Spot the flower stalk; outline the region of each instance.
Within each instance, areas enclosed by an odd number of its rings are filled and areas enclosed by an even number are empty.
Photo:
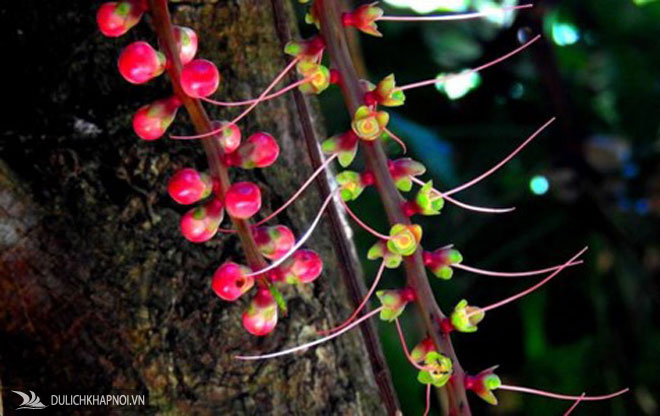
[[[194,127],[198,134],[206,134],[214,130],[212,123],[199,99],[191,97],[184,92],[180,82],[182,66],[177,48],[167,0],[149,0],[153,27],[168,63],[167,72],[171,80],[173,90],[187,111]],[[217,140],[211,137],[201,141],[208,161],[212,178],[217,181],[218,197],[223,198],[231,184],[226,165],[222,158],[223,151]],[[260,270],[267,265],[258,250],[250,229],[250,221],[239,219],[230,216],[234,229],[239,237],[248,263],[252,269]]]
[[[420,313],[425,329],[431,336],[438,351],[453,360],[454,376],[442,389],[441,394],[444,413],[463,416],[471,414],[464,386],[465,374],[454,351],[450,337],[440,329],[440,324],[446,317],[437,305],[426,276],[420,249],[412,255],[405,257],[405,266],[408,285],[415,293],[416,297],[415,303]],[[335,69],[340,73],[342,81],[340,85],[348,111],[352,116],[363,103],[364,92],[349,47],[342,21],[342,12],[340,2],[330,1],[318,1],[314,4],[320,21],[321,31],[325,39],[328,53]],[[402,210],[403,199],[398,192],[388,169],[387,157],[379,141],[361,141],[361,146],[368,169],[374,176],[375,184],[385,209],[386,214],[391,225],[400,224],[411,224],[409,219]]]

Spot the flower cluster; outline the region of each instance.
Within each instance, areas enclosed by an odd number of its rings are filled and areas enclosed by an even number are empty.
[[[264,226],[262,222],[248,225],[249,238],[263,258],[274,262],[269,267],[264,267],[265,261],[256,261],[248,267],[228,260],[218,267],[212,278],[211,287],[216,295],[226,301],[235,301],[256,287],[255,293],[243,315],[243,326],[254,335],[266,335],[274,329],[278,319],[278,309],[287,307],[277,286],[281,284],[299,284],[312,282],[322,273],[323,261],[313,250],[299,248],[292,231],[284,225]],[[210,174],[188,167],[179,170],[171,176],[167,188],[172,199],[180,205],[198,204],[181,216],[180,227],[184,238],[195,243],[202,243],[210,240],[219,233],[226,213],[233,221],[248,221],[260,211],[262,204],[261,191],[257,184],[247,181],[230,184],[222,182],[216,173]],[[139,108],[133,118],[133,130],[143,140],[152,141],[163,137],[185,100],[205,99],[217,92],[222,77],[215,64],[208,60],[195,58],[198,48],[198,35],[188,27],[172,26],[172,32],[181,69],[175,80],[183,94],[161,99]],[[268,132],[255,132],[242,141],[242,133],[235,120],[208,122],[213,130],[208,137],[216,143],[223,169],[234,167],[244,169],[266,168],[275,163],[280,153],[280,148],[276,139]],[[144,84],[168,70],[174,70],[176,63],[167,61],[166,54],[157,50],[145,41],[136,41],[123,48],[118,60],[118,69],[123,78],[134,84]],[[287,45],[286,52],[296,56],[297,70],[305,79],[298,86],[304,92],[318,94],[327,88],[334,79],[327,68],[319,63],[324,49],[323,39],[317,37],[306,41]],[[107,2],[98,9],[97,22],[100,30],[105,36],[116,37],[124,34],[137,24],[149,8],[146,0],[127,0],[122,2]],[[260,100],[250,102],[253,108]],[[167,49],[167,44],[161,44],[161,48]]]
[[[512,210],[478,207],[455,200],[453,195],[478,183],[503,166],[555,120],[548,121],[502,161],[482,175],[460,186],[444,191],[435,190],[433,181],[417,178],[427,172],[422,164],[408,157],[393,160],[382,156],[381,139],[393,139],[406,151],[405,142],[387,128],[391,117],[381,107],[396,107],[405,104],[405,90],[437,84],[436,78],[398,87],[393,73],[376,83],[356,78],[352,69],[343,31],[348,26],[380,38],[377,21],[433,21],[477,18],[504,10],[440,16],[386,16],[376,2],[362,5],[337,17],[338,13],[326,13],[327,9],[340,7],[334,2],[317,0],[311,6],[305,20],[322,31],[317,36],[285,44],[284,53],[293,59],[257,98],[238,102],[225,102],[209,99],[220,87],[221,77],[218,68],[208,60],[197,58],[198,38],[193,29],[165,24],[166,36],[160,36],[162,53],[143,40],[125,46],[118,60],[119,73],[130,83],[143,84],[167,71],[171,74],[177,94],[143,106],[134,114],[133,127],[139,138],[148,141],[157,140],[165,134],[181,106],[204,102],[222,106],[249,106],[232,121],[207,121],[196,136],[169,136],[178,139],[207,139],[211,145],[210,174],[186,167],[173,174],[167,188],[172,199],[182,205],[198,204],[181,217],[181,231],[185,238],[194,243],[207,242],[221,231],[238,233],[251,250],[246,250],[247,266],[228,259],[217,268],[211,282],[212,291],[223,300],[232,302],[254,292],[241,319],[247,332],[259,336],[270,334],[277,324],[280,310],[286,311],[286,303],[279,288],[284,284],[294,285],[313,282],[323,271],[323,262],[316,252],[302,247],[318,224],[325,210],[336,197],[357,224],[378,239],[367,253],[367,258],[381,261],[381,266],[366,296],[350,317],[340,325],[322,332],[330,335],[307,344],[270,354],[235,357],[244,360],[271,358],[296,352],[336,337],[379,313],[381,321],[396,323],[404,352],[410,363],[419,370],[417,380],[427,388],[427,413],[431,388],[452,385],[454,391],[471,390],[490,404],[498,404],[492,390],[503,389],[527,392],[571,400],[577,398],[503,384],[492,367],[475,375],[466,374],[458,362],[449,337],[452,331],[474,333],[487,312],[512,302],[542,286],[567,267],[579,264],[583,250],[563,264],[543,269],[523,272],[495,272],[465,265],[461,253],[450,245],[427,252],[422,247],[423,228],[410,220],[415,215],[438,216],[447,202],[477,212],[500,213]],[[306,94],[319,95],[333,84],[341,84],[343,92],[354,90],[346,100],[352,122],[339,133],[324,140],[320,147],[329,157],[284,205],[256,223],[251,222],[261,211],[262,197],[259,185],[249,181],[229,183],[228,168],[251,169],[269,167],[277,161],[280,151],[277,139],[267,132],[254,132],[244,141],[237,123],[261,102],[277,97],[295,88]],[[449,281],[456,269],[489,276],[518,277],[550,273],[542,281],[515,295],[484,307],[472,306],[462,299],[446,317],[435,302],[424,266],[436,277]],[[287,225],[265,225],[290,204],[336,159],[342,168],[349,168],[358,154],[358,149],[377,150],[363,153],[369,171],[343,170],[336,174],[337,189],[327,196],[311,226],[298,239]],[[138,23],[148,8],[146,0],[127,0],[103,4],[96,15],[100,31],[110,37],[121,36]],[[381,194],[389,220],[389,233],[382,234],[364,223],[347,204],[356,200],[373,184]],[[415,303],[425,318],[428,336],[409,353],[399,320],[409,303]],[[409,281],[405,287],[376,290],[385,268],[394,269],[404,266]],[[293,67],[302,79],[272,94],[267,95]],[[483,70],[514,55],[537,40],[538,36],[510,53],[468,72]],[[374,292],[381,306],[359,318]],[[226,212],[235,229],[220,229]],[[411,198],[401,194],[413,191],[414,185],[420,186]],[[591,400],[613,397],[617,394],[587,398]],[[449,412],[459,414],[461,408],[455,407]],[[509,8],[516,9],[531,7],[524,5]],[[330,59],[324,62],[326,48]]]

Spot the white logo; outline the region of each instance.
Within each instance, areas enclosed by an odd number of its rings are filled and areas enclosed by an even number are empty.
[[[48,407],[42,403],[40,399],[33,391],[29,391],[31,395],[18,391],[11,391],[21,396],[24,402],[15,410],[28,409],[42,409]]]

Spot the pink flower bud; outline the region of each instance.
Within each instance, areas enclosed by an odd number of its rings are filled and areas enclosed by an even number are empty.
[[[495,390],[499,388],[502,384],[500,379],[494,372],[499,366],[495,366],[481,372],[474,376],[467,375],[465,379],[465,385],[466,389],[471,390],[477,394],[483,400],[492,405],[497,405],[498,401],[493,392]]]
[[[460,252],[450,247],[443,247],[431,252],[424,252],[423,255],[424,263],[432,272],[435,276],[445,280],[450,279],[453,275],[453,270],[451,266],[462,262],[463,258]]]
[[[382,34],[378,30],[376,22],[383,14],[383,10],[376,6],[378,2],[361,5],[352,12],[347,12],[342,15],[342,22],[344,26],[352,26],[361,31],[367,34],[378,37],[382,37]]]
[[[429,337],[427,337],[412,349],[411,353],[411,357],[415,362],[419,363],[425,361],[428,354],[431,352],[435,351],[435,346],[432,339]]]
[[[224,262],[215,272],[212,281],[212,289],[221,299],[228,301],[234,301],[253,287],[254,283],[254,278],[248,275],[251,271],[248,267],[231,262]]]
[[[403,311],[406,305],[415,299],[414,291],[410,288],[404,288],[402,289],[381,290],[376,292],[377,297],[381,301],[383,308],[380,313],[380,319],[387,322],[394,321]]]
[[[215,235],[224,216],[224,210],[221,201],[214,199],[201,206],[194,208],[182,216],[180,224],[182,233],[186,239],[192,242],[199,243],[208,241]]]
[[[156,140],[162,136],[173,121],[182,102],[176,97],[159,100],[140,108],[135,114],[133,118],[133,127],[136,134],[142,139],[148,141]]]
[[[182,65],[185,65],[194,59],[198,48],[198,38],[194,30],[187,27],[178,26],[174,26],[173,31],[179,54]]]
[[[123,35],[139,22],[143,14],[144,10],[141,6],[134,1],[123,1],[119,2],[109,2],[103,3],[97,12],[96,18],[99,29],[106,37],[118,37]]]
[[[248,219],[258,212],[261,206],[261,193],[257,185],[251,182],[236,182],[227,191],[225,198],[225,205],[229,215],[236,218],[243,219]]]
[[[221,127],[223,128],[216,137],[225,154],[228,154],[234,152],[240,146],[241,142],[241,132],[238,126],[234,124],[231,124],[227,121],[213,121],[212,126],[215,131]]]
[[[318,62],[321,58],[326,45],[323,39],[319,34],[309,39],[294,41],[290,41],[285,45],[284,52],[289,55],[301,58],[301,59]]]
[[[196,202],[208,196],[212,190],[212,182],[210,178],[207,174],[199,172],[191,168],[185,168],[178,171],[170,180],[168,184],[168,192],[172,198],[178,203],[184,205],[188,205]]]
[[[420,176],[426,172],[426,168],[420,163],[410,158],[400,158],[400,159],[388,161],[388,169],[398,189],[407,192],[412,189],[412,184],[411,177]]]
[[[276,140],[269,133],[259,132],[252,135],[233,153],[228,154],[226,160],[229,165],[239,166],[245,169],[260,168],[267,167],[274,163],[279,155],[280,148]]]
[[[165,56],[156,50],[146,42],[142,41],[137,41],[124,48],[120,55],[118,62],[119,73],[129,82],[135,84],[140,84],[145,83],[163,73],[165,66]]]
[[[278,313],[276,301],[273,296],[267,288],[260,288],[252,301],[247,311],[243,314],[242,319],[243,325],[246,330],[252,334],[258,336],[263,336],[272,332],[276,325],[278,320]]]
[[[182,69],[180,81],[184,92],[189,96],[194,98],[207,97],[213,94],[218,88],[220,81],[220,74],[216,66],[210,61],[202,59],[195,59],[186,64]]]
[[[323,263],[319,255],[314,251],[306,249],[302,249],[297,251],[286,261],[280,266],[279,270],[282,277],[288,284],[308,283],[312,282],[321,274],[323,267]]]
[[[277,260],[289,251],[295,243],[295,236],[288,227],[281,225],[276,225],[278,226],[256,228],[253,233],[255,241],[260,252],[267,258],[271,260]]]

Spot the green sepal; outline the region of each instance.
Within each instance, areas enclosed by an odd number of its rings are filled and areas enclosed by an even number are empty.
[[[412,188],[413,183],[409,176],[405,176],[395,181],[395,186],[401,191],[405,192],[409,192]]]
[[[269,290],[273,297],[277,305],[282,312],[284,316],[286,316],[288,311],[287,306],[286,300],[284,298],[282,294],[275,286],[276,285],[271,284],[269,287]]]
[[[293,41],[288,41],[284,48],[284,52],[289,55],[294,57],[299,55],[302,51],[303,49],[299,42]]]
[[[450,317],[452,326],[460,332],[469,333],[476,332],[478,323],[482,321],[486,313],[479,308],[474,306],[469,306],[467,300],[463,299],[456,306]]]
[[[418,381],[423,384],[431,384],[437,387],[443,387],[448,382],[452,375],[453,371],[453,365],[451,359],[435,351],[432,351],[428,353],[424,362],[424,367],[429,368],[429,370],[423,370],[418,373]]]
[[[450,280],[453,276],[453,270],[451,267],[447,266],[442,266],[433,269],[430,271],[434,274],[433,275],[441,279],[446,280]]]
[[[405,101],[405,94],[399,90],[395,90],[396,84],[394,74],[390,74],[378,83],[376,90],[379,97],[379,104],[390,107],[394,107],[403,105]]]
[[[444,205],[444,199],[433,191],[433,182],[429,181],[422,186],[422,187],[418,192],[415,201],[420,209],[420,214],[429,216],[434,215],[439,215]]]
[[[321,144],[321,148],[324,154],[337,154],[339,163],[343,167],[348,167],[352,162],[357,154],[357,140],[352,147],[348,148],[342,148],[342,135],[336,135],[324,140]]]
[[[370,248],[367,254],[367,258],[371,260],[382,258],[385,263],[385,267],[390,269],[394,269],[399,267],[402,261],[402,256],[398,254],[392,252],[388,249],[386,241],[382,240],[379,240]]]
[[[360,174],[353,171],[347,170],[343,171],[336,175],[336,179],[339,185],[341,185],[340,194],[344,201],[350,201],[355,200],[358,198],[365,188],[365,187],[361,180]]]
[[[386,322],[392,322],[401,315],[405,307],[408,302],[405,298],[401,290],[383,290],[375,292],[383,307],[380,313],[380,319]]]
[[[307,60],[301,60],[297,65],[297,71],[306,78],[311,78],[308,82],[304,83],[298,87],[301,92],[308,94],[319,94],[329,87],[330,83],[330,72],[328,68],[315,62]]]

